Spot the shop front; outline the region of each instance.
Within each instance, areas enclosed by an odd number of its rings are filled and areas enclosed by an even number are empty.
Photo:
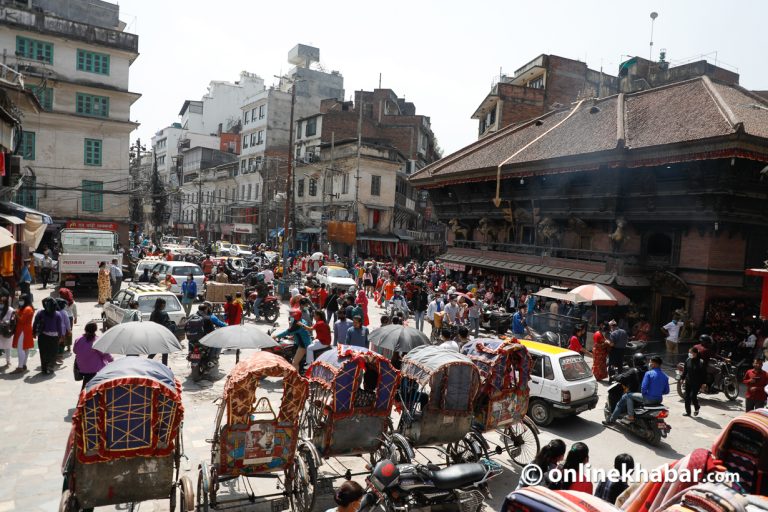
[[[234,223],[232,226],[232,241],[239,244],[245,244],[253,242],[255,232],[253,224],[238,223]]]

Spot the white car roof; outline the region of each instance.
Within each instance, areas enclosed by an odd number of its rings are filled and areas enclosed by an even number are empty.
[[[129,286],[125,291],[130,291],[137,295],[147,294],[158,295],[167,295],[172,296],[176,299],[176,295],[172,292],[167,290],[163,287],[153,284],[138,284],[133,286]]]

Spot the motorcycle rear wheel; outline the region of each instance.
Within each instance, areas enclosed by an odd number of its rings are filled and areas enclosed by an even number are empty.
[[[677,392],[680,397],[684,399],[685,397],[685,384],[683,379],[681,377],[681,379],[677,381]]]
[[[197,365],[192,366],[191,370],[190,377],[194,382],[199,382],[202,378],[202,374],[200,370],[199,364]]]
[[[735,380],[731,379],[724,387],[723,391],[728,400],[732,401],[736,400],[739,394],[739,387]]]
[[[267,312],[263,315],[263,319],[267,321],[269,323],[273,323],[277,318],[279,313],[277,308],[275,308]]]

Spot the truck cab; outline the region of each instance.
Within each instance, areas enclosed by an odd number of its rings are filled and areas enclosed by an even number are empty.
[[[122,256],[119,250],[117,233],[113,231],[94,229],[85,229],[65,228],[60,231],[59,282],[68,288],[97,287],[98,265],[103,261],[109,265],[113,258],[122,263]]]

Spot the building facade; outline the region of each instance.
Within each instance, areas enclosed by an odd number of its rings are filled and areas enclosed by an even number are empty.
[[[56,227],[71,221],[89,221],[100,220],[118,223],[122,235],[127,235],[129,219],[129,133],[138,126],[130,118],[130,106],[141,96],[128,90],[130,66],[138,56],[138,36],[124,32],[117,5],[97,0],[72,0],[67,3],[33,0],[22,7],[18,2],[0,4],[0,45],[7,57],[6,64],[27,76],[25,86],[36,94],[43,108],[40,112],[25,111],[22,151],[23,186],[18,190],[17,199],[25,205],[45,211],[54,218]]]

